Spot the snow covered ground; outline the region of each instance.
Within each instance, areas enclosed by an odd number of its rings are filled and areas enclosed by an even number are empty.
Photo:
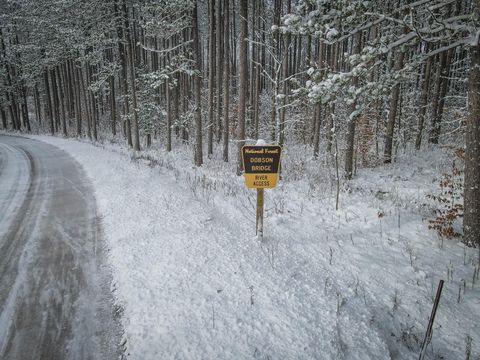
[[[67,151],[84,167],[94,186],[108,246],[108,255],[114,276],[113,292],[121,310],[126,354],[132,359],[417,359],[439,280],[446,280],[434,327],[433,340],[426,355],[430,359],[463,359],[471,337],[471,359],[480,357],[480,280],[473,284],[474,273],[479,261],[479,252],[452,240],[441,241],[434,231],[428,229],[428,219],[431,215],[426,195],[435,192],[438,185],[431,180],[451,168],[451,159],[444,153],[424,152],[419,155],[403,154],[393,165],[362,170],[350,184],[342,184],[339,210],[335,210],[335,184],[333,170],[319,161],[307,160],[301,149],[284,149],[283,178],[277,188],[266,191],[265,239],[260,243],[254,236],[255,191],[246,189],[242,178],[234,175],[234,165],[211,159],[199,170],[191,166],[191,154],[153,149],[142,153],[141,158],[116,144],[97,145],[45,136],[33,136]]]

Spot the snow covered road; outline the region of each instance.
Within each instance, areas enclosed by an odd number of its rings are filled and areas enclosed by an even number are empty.
[[[64,152],[50,145],[30,139],[0,135],[0,359],[105,359],[118,357],[116,344],[118,339],[119,326],[112,316],[109,286],[109,273],[104,265],[102,244],[96,213],[96,205],[91,186],[79,165]]]

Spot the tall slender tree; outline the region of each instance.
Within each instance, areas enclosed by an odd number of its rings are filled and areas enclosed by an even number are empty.
[[[192,28],[193,26],[193,50],[195,69],[194,81],[195,101],[195,108],[194,112],[195,120],[195,165],[200,167],[203,163],[203,156],[202,133],[202,121],[201,98],[202,69],[200,44],[198,24],[198,3],[195,2],[192,19],[193,21]]]
[[[240,30],[239,35],[239,64],[238,69],[239,73],[238,94],[238,118],[237,141],[237,175],[240,175],[243,170],[242,154],[241,150],[245,142],[246,112],[247,77],[247,52],[248,30],[248,0],[240,0],[239,25]]]
[[[224,38],[223,53],[224,63],[223,67],[224,71],[223,78],[223,143],[223,161],[228,163],[229,159],[229,126],[230,128],[229,120],[230,80],[230,40],[229,36],[230,30],[229,0],[224,0],[224,21],[223,34]]]
[[[214,118],[214,113],[215,83],[216,55],[216,40],[215,17],[215,0],[209,0],[209,45],[208,60],[209,68],[208,89],[209,93],[208,102],[208,122],[207,126],[208,140],[207,153],[210,157],[213,153]]]
[[[464,234],[465,242],[470,245],[475,245],[480,248],[480,37],[477,35],[470,49],[471,60],[469,76],[468,101],[468,115],[465,136],[465,165],[464,204],[465,208],[464,221]],[[474,12],[475,22],[480,25],[480,0],[476,0],[476,6]]]

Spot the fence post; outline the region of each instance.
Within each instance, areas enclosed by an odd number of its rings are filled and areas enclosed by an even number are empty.
[[[440,280],[439,283],[431,315],[429,321],[426,333],[423,342],[420,355],[418,360],[423,360],[425,356],[428,344],[430,343],[432,336],[433,325],[436,313],[439,303],[443,287],[444,281],[445,280]]]

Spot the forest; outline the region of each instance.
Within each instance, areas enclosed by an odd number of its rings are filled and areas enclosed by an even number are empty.
[[[191,151],[193,165],[201,167],[206,157],[236,163],[237,175],[242,173],[240,150],[243,145],[260,138],[288,149],[303,145],[304,156],[336,166],[337,176],[347,181],[355,177],[358,168],[371,168],[396,161],[397,153],[406,148],[422,149],[454,147],[464,161],[463,205],[449,210],[445,217],[463,217],[463,242],[471,246],[480,242],[480,0],[389,0],[385,1],[307,0],[103,0],[3,0],[0,4],[0,105],[1,127],[6,130],[85,138],[95,142],[108,140],[125,143],[138,153],[156,144],[168,151],[181,147]]]

